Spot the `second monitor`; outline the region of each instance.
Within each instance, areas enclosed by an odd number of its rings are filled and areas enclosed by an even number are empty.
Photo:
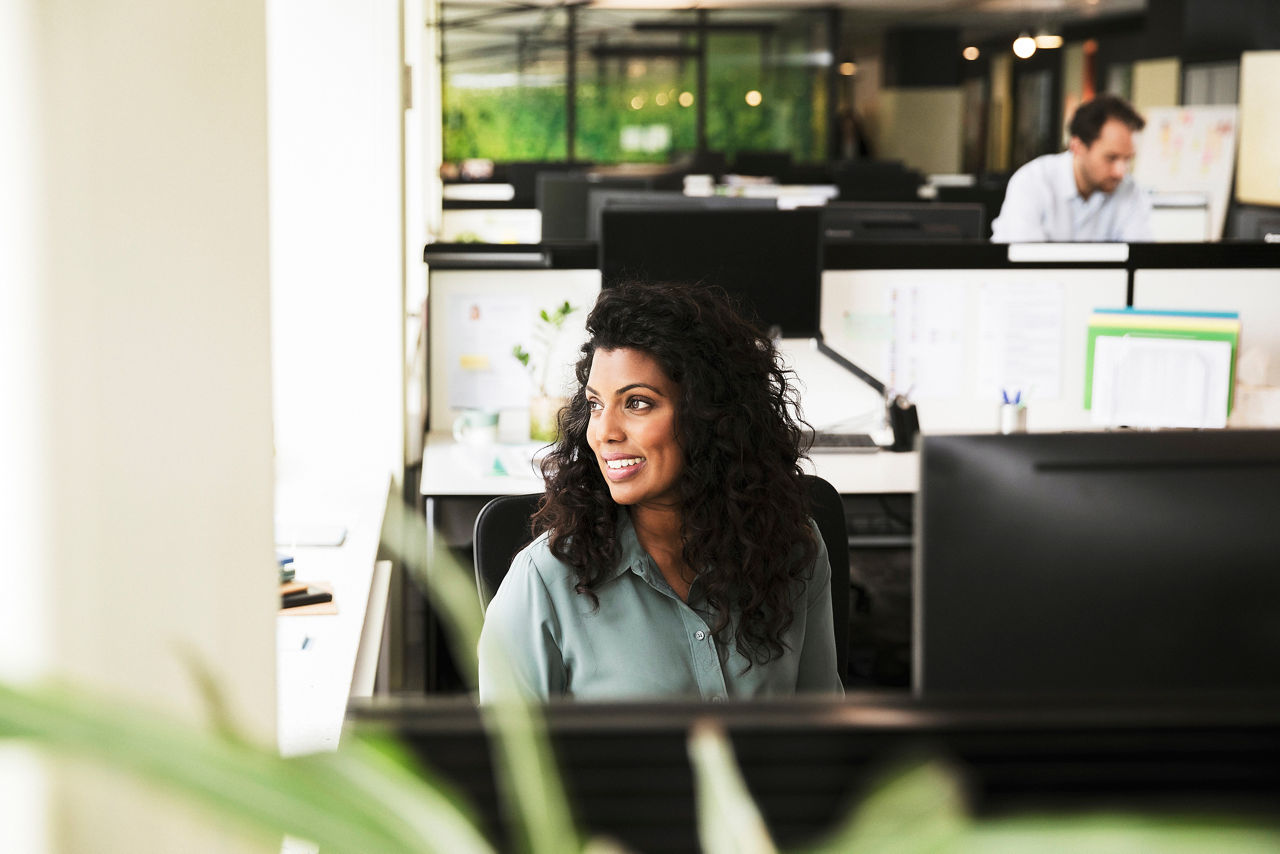
[[[787,210],[658,210],[604,209],[601,245],[602,286],[607,287],[629,278],[718,285],[737,298],[764,328],[771,328],[786,338],[819,338],[822,258],[820,213],[817,209]]]
[[[919,203],[832,202],[823,209],[823,234],[826,242],[871,241],[902,241],[906,240],[933,241],[984,240],[986,236],[983,206],[976,204],[923,202]]]
[[[915,549],[915,688],[926,698],[960,694],[1085,698],[1274,695],[1280,688],[1280,578],[1275,527],[1280,510],[1280,431],[1221,430],[1217,431],[1141,431],[924,436]]]

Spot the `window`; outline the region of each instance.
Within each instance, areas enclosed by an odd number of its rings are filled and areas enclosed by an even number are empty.
[[[786,152],[796,163],[825,160],[828,134],[827,82],[832,60],[826,44],[827,13],[723,10],[709,12],[488,6],[444,2],[441,45],[444,86],[444,156],[449,162],[478,157],[501,161],[576,159],[595,163],[666,162],[700,150]],[[705,94],[700,89],[700,73],[705,75]]]

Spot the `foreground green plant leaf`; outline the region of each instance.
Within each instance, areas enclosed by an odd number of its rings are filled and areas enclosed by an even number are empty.
[[[524,849],[532,854],[559,854],[583,850],[583,841],[575,823],[539,708],[517,698],[514,691],[512,700],[485,705],[481,709],[494,750],[498,787],[519,832]],[[427,554],[428,538],[424,519],[407,509],[397,506],[388,513],[399,535],[400,558],[406,566],[417,568],[415,576],[439,612],[453,653],[464,676],[473,678],[478,670],[477,651],[483,620],[472,572],[443,547]]]
[[[722,729],[716,724],[709,720],[696,723],[689,737],[689,753],[694,772],[697,803],[698,834],[704,854],[775,854],[776,848],[762,816],[747,789],[729,742]]]
[[[910,854],[949,851],[962,840],[971,826],[965,809],[963,793],[954,774],[937,761],[920,761],[907,764],[886,773],[865,799],[825,841],[807,851],[811,854],[835,854],[841,852]]]
[[[290,758],[223,733],[209,733],[162,716],[61,687],[24,690],[0,685],[0,738],[24,739],[51,751],[103,765],[173,791],[240,825],[246,832],[277,839],[284,834],[318,843],[326,854],[362,854],[376,852],[492,854],[494,850],[478,830],[466,803],[422,768],[416,774],[406,770],[404,756],[393,762],[394,747],[384,741],[353,737],[336,753]]]

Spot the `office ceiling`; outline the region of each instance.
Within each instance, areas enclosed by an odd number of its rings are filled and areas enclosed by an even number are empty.
[[[456,70],[480,70],[480,66],[508,62],[515,52],[554,48],[562,38],[568,6],[592,10],[579,18],[579,44],[624,39],[653,42],[655,34],[651,31],[635,37],[636,24],[696,9],[735,10],[734,22],[769,21],[795,12],[838,6],[844,13],[845,40],[867,44],[891,26],[947,26],[960,28],[963,39],[976,41],[1024,29],[1055,28],[1065,24],[1143,12],[1147,0],[841,0],[824,4],[817,0],[598,0],[442,0],[441,15],[447,37],[445,60]]]

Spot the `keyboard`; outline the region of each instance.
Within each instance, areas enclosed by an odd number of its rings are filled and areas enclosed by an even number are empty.
[[[835,432],[817,431],[814,435],[814,440],[810,450],[815,452],[826,451],[851,452],[874,452],[880,448],[869,434],[861,433]]]

